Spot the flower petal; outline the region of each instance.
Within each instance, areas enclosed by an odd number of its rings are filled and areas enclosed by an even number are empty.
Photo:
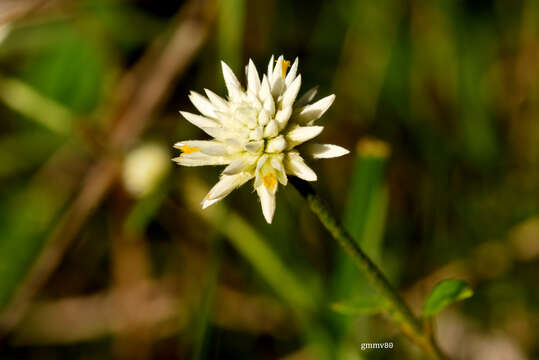
[[[223,75],[230,99],[234,99],[240,97],[242,92],[240,83],[233,72],[230,68],[225,62],[221,61]]]
[[[268,124],[266,126],[263,133],[264,137],[273,137],[277,135],[278,133],[278,123],[274,120],[270,120]]]
[[[264,141],[262,140],[258,140],[260,141],[254,141],[247,143],[244,147],[245,150],[251,153],[257,153],[262,150],[262,149],[264,145]]]
[[[254,94],[258,94],[260,87],[261,84],[259,75],[257,71],[256,67],[251,59],[249,59],[247,73],[248,91]]]
[[[216,143],[218,143],[212,140],[184,140],[186,141],[181,141],[174,144],[173,147],[177,149],[179,149],[183,151],[185,151],[181,149],[187,146],[188,147],[196,150],[190,152],[195,152],[199,151],[201,147],[212,145]]]
[[[226,141],[226,139],[233,137],[229,130],[226,129],[221,127],[201,127],[202,130],[209,135],[214,138],[222,141]]]
[[[221,178],[208,193],[205,198],[203,202],[203,208],[204,206],[204,201],[208,200],[212,200],[221,199],[225,197],[236,188],[242,185],[247,181],[252,178],[251,173],[243,172],[238,174],[232,175],[223,175]]]
[[[270,59],[268,64],[267,75],[267,76],[270,80],[272,77],[274,65],[274,55],[272,55]]]
[[[292,106],[296,98],[298,93],[301,86],[301,75],[299,75],[287,88],[285,92],[283,94],[281,102],[281,107],[283,108]]]
[[[208,155],[219,156],[228,155],[228,153],[226,145],[222,144],[215,144],[202,149],[201,148],[201,152]]]
[[[278,58],[275,62],[275,64],[272,72],[272,76],[270,77],[268,76],[269,81],[270,79],[270,84],[271,84],[278,78],[282,78],[283,76],[282,77],[283,70],[282,72],[283,66],[284,56],[282,55],[278,57]]]
[[[350,151],[340,146],[329,144],[318,144],[314,143],[307,145],[306,152],[310,155],[315,159],[333,158],[342,156],[348,154]]]
[[[263,136],[263,127],[261,126],[259,126],[249,132],[249,138],[250,140],[254,140],[261,139]]]
[[[227,145],[213,140],[187,140],[189,141],[184,141],[174,144],[174,147],[181,150],[185,156],[186,155],[192,153],[200,152],[207,155],[218,156],[228,155]]]
[[[243,142],[240,142],[238,139],[228,138],[224,140],[225,143],[236,150],[236,152],[241,151],[241,150],[243,147]]]
[[[268,79],[266,75],[264,75],[261,82],[261,86],[259,90],[259,98],[262,103],[264,103],[267,99],[271,97],[271,88],[270,88]]]
[[[194,91],[190,91],[189,98],[193,104],[200,112],[202,114],[207,117],[214,118],[216,118],[215,110],[216,110],[213,104],[206,98],[200,94]]]
[[[269,158],[267,154],[263,155],[258,159],[256,167],[255,172],[256,177],[255,178],[254,185],[255,189],[263,183],[263,181],[261,171],[264,166],[267,162]]]
[[[270,161],[270,163],[274,170],[280,183],[283,185],[287,185],[288,180],[287,177],[285,169],[283,164],[282,161],[284,157],[281,153],[279,156],[273,156]]]
[[[219,198],[211,200],[204,198],[205,199],[201,202],[201,206],[203,210],[212,205],[215,203],[216,203],[223,199],[224,197],[223,198]]]
[[[288,174],[294,175],[304,180],[309,181],[316,181],[317,177],[316,173],[309,167],[305,163],[302,157],[297,152],[293,151],[288,153],[285,159],[285,168]]]
[[[295,102],[294,107],[296,108],[300,108],[310,103],[314,98],[315,97],[318,90],[318,86],[316,86],[310,89],[305,93]]]
[[[289,119],[292,114],[292,107],[290,106],[288,107],[284,107],[276,113],[275,117],[275,121],[276,121],[280,130],[284,129],[288,123]]]
[[[323,131],[323,126],[296,126],[285,136],[288,141],[288,148],[291,148],[295,146],[305,142],[319,135]]]
[[[299,63],[298,57],[296,57],[285,79],[285,84],[288,88],[289,87],[291,83],[295,80],[297,71],[298,69],[298,61]]]
[[[286,147],[287,143],[283,135],[280,135],[268,141],[265,152],[270,153],[279,153],[283,151]]]
[[[223,98],[216,94],[212,91],[208,89],[204,89],[205,92],[207,96],[211,102],[214,106],[216,108],[220,111],[227,111],[229,108],[227,101],[223,99]]]
[[[256,169],[255,171],[258,172],[256,173],[261,172],[260,171],[262,167],[266,163],[268,159],[268,155],[263,155],[258,159]]]
[[[233,161],[223,170],[222,174],[225,175],[234,175],[244,171],[249,167],[253,165],[257,159],[256,156],[243,156]]]
[[[183,111],[180,111],[180,114],[188,121],[194,125],[200,128],[209,127],[218,127],[219,125],[216,121],[207,118],[203,116]]]
[[[264,217],[268,224],[271,224],[274,215],[276,204],[275,193],[269,189],[263,184],[256,188],[258,196],[259,196],[261,203],[262,210]]]
[[[275,111],[275,105],[273,97],[271,93],[271,89],[267,77],[264,75],[261,85],[258,97],[263,104],[265,110],[266,109],[270,116],[270,117],[274,115]]]
[[[320,118],[327,110],[331,106],[335,99],[335,95],[330,95],[314,103],[306,106],[301,109],[300,110],[296,117],[298,123],[303,124],[308,124]]]
[[[263,109],[264,110],[261,110],[258,116],[258,121],[259,125],[264,126],[270,121],[270,117],[268,113],[268,112]]]
[[[180,165],[185,166],[197,166],[220,165],[227,165],[231,163],[232,159],[227,156],[214,156],[205,154],[201,152],[195,152],[191,153],[184,153],[178,157],[171,159]]]
[[[276,98],[282,93],[284,86],[283,69],[283,65],[284,57],[281,55],[278,59],[275,67],[273,70],[272,76],[268,79],[270,83],[272,96]]]

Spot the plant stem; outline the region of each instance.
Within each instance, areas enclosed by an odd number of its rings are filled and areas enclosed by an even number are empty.
[[[379,269],[365,253],[361,249],[350,235],[344,228],[337,219],[333,216],[309,183],[296,177],[290,177],[290,181],[307,201],[311,210],[315,213],[323,225],[331,234],[333,238],[339,242],[347,254],[351,256],[357,266],[365,273],[367,278],[373,286],[388,303],[390,307],[389,314],[394,321],[398,324],[403,333],[424,350],[432,359],[446,359],[445,355],[441,352],[433,338],[426,330],[421,323],[414,315],[410,309]]]

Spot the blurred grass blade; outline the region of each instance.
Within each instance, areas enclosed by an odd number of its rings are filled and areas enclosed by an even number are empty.
[[[45,232],[57,215],[64,203],[67,194],[60,194],[41,186],[32,186],[31,188],[15,195],[6,202],[7,207],[0,210],[5,216],[0,223],[1,228],[0,235],[0,308],[6,305],[17,286],[22,280],[43,245]]]
[[[424,304],[423,309],[423,317],[430,317],[436,314],[449,305],[453,303],[470,297],[473,295],[473,291],[469,285],[465,281],[454,279],[447,279],[449,280],[444,280],[435,285]]]
[[[385,182],[385,169],[389,152],[388,145],[378,140],[370,139],[363,139],[358,144],[356,161],[347,198],[347,204],[344,215],[344,224],[350,233],[365,252],[376,261],[380,258],[381,244],[384,229],[388,198]]]
[[[363,296],[356,299],[340,302],[332,303],[330,307],[334,311],[343,315],[353,316],[362,315],[370,315],[380,313],[387,309],[387,305],[384,299],[376,295],[370,296]]]
[[[380,262],[382,242],[385,226],[385,219],[388,202],[387,187],[385,181],[385,169],[390,150],[387,144],[378,140],[370,139],[363,139],[358,143],[356,157],[348,191],[347,202],[343,216],[343,224],[357,243],[371,258],[376,263]],[[372,299],[378,297],[374,290],[368,282],[364,274],[356,267],[351,258],[342,251],[337,251],[337,267],[333,280],[333,294],[332,299],[338,303],[343,311],[353,312],[350,303],[372,302]],[[344,339],[350,319],[342,318],[337,318]],[[378,311],[383,311],[383,304],[378,304]],[[363,324],[363,330],[367,331],[366,324]]]
[[[226,208],[224,203],[220,202],[203,211],[200,207],[200,199],[204,198],[206,191],[194,180],[185,180],[184,189],[189,204],[193,210],[200,211],[201,216],[217,230],[227,237],[231,243],[251,264],[278,295],[295,308],[307,310],[314,310],[316,302],[311,289],[307,288],[283,263],[271,248],[268,243],[251,225],[235,212]]]
[[[237,71],[240,68],[242,56],[242,48],[243,42],[246,6],[246,0],[220,0],[220,6],[218,28],[218,41],[220,57],[233,69]]]
[[[0,253],[0,310],[10,299],[13,292],[21,282],[42,248],[46,234],[74,191],[76,185],[77,171],[60,176],[52,177],[51,172],[61,164],[72,162],[75,157],[81,161],[82,154],[79,148],[69,145],[65,145],[52,156],[31,180],[27,186],[4,189],[2,194],[6,196],[0,204]]]
[[[385,183],[385,168],[389,151],[388,145],[380,141],[371,139],[364,139],[358,143],[356,159],[349,187],[346,206],[343,218],[344,225],[361,248],[376,262],[380,261],[380,257],[388,200],[387,189]],[[362,273],[356,268],[351,260],[342,252],[338,252],[337,269],[336,273],[334,294],[339,302],[365,292],[370,290]]]
[[[0,76],[0,100],[13,110],[36,122],[54,132],[65,135],[70,131],[73,117],[71,112],[56,102],[42,95],[29,85],[17,79]]]
[[[375,117],[381,91],[387,76],[388,67],[399,33],[399,27],[405,11],[404,3],[391,0],[363,1],[339,0],[337,4],[342,17],[346,19],[348,28],[340,57],[340,61],[335,78],[335,85],[339,93],[352,99],[353,113],[361,114],[362,121],[372,121]],[[329,21],[335,22],[335,18]]]
[[[471,22],[473,16],[457,5],[451,9],[453,13],[452,17],[456,20],[456,28],[458,45],[468,50],[460,52],[458,60],[458,97],[455,102],[458,107],[458,114],[455,118],[459,127],[458,131],[461,149],[466,155],[467,160],[482,166],[498,164],[500,155],[496,153],[500,147],[496,135],[496,127],[493,114],[493,100],[500,91],[500,83],[492,79],[493,70],[491,66],[496,53],[500,51],[501,43],[496,37],[496,26],[483,19]]]
[[[212,240],[214,254],[211,258],[211,263],[205,286],[197,313],[195,329],[195,342],[192,360],[199,360],[207,358],[208,346],[207,346],[211,323],[210,324],[215,299],[215,295],[218,283],[219,273],[221,264],[220,260],[221,256],[221,239],[217,238]]]
[[[324,327],[308,315],[316,310],[319,299],[318,293],[312,288],[307,285],[292,272],[286,266],[268,243],[268,239],[263,238],[252,226],[237,213],[226,208],[225,202],[221,201],[202,211],[199,203],[208,190],[202,188],[199,181],[192,179],[186,179],[183,184],[182,190],[191,209],[200,213],[201,217],[209,223],[218,231],[225,236],[241,255],[245,257],[251,265],[261,276],[284,302],[293,309],[297,318],[290,321],[300,321],[304,330],[303,336],[308,347],[322,359],[331,358],[334,347],[333,340]]]

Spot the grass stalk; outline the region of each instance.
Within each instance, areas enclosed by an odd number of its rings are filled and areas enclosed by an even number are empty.
[[[342,246],[345,251],[354,261],[358,268],[364,272],[368,280],[382,297],[387,300],[389,307],[388,315],[398,324],[402,332],[421,348],[433,359],[442,360],[447,358],[441,351],[437,345],[432,335],[428,333],[417,317],[415,317],[411,310],[380,270],[356,243],[342,225],[331,213],[328,208],[317,194],[309,183],[300,179],[295,177],[291,177],[290,181],[307,201],[310,208],[316,215],[335,240]]]

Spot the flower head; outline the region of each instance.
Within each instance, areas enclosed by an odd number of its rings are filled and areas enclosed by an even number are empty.
[[[202,115],[185,112],[180,112],[188,121],[197,126],[213,138],[212,140],[192,140],[179,142],[174,145],[182,152],[180,156],[174,159],[178,164],[186,166],[219,165],[227,165],[221,175],[219,182],[211,189],[202,202],[202,208],[206,208],[227,196],[233,190],[254,178],[254,187],[260,199],[264,216],[267,222],[271,223],[275,209],[275,195],[279,184],[287,185],[287,175],[293,175],[308,181],[316,181],[317,177],[313,170],[305,163],[301,154],[305,153],[315,159],[336,157],[346,155],[349,151],[337,145],[321,144],[303,144],[322,133],[323,126],[313,125],[316,120],[322,116],[335,100],[334,94],[310,104],[317,92],[317,88],[312,88],[296,101],[301,84],[301,75],[297,74],[298,66],[297,57],[292,65],[281,56],[276,62],[272,55],[267,72],[261,79],[252,60],[246,67],[247,89],[244,89],[230,68],[222,61],[222,70],[228,93],[228,101],[205,88],[206,97],[194,92],[190,92],[189,98]]]
[[[125,188],[130,194],[136,197],[143,197],[151,193],[168,172],[170,168],[170,164],[168,152],[162,145],[154,143],[148,143],[141,145],[129,152],[123,165],[123,170],[122,175]]]

